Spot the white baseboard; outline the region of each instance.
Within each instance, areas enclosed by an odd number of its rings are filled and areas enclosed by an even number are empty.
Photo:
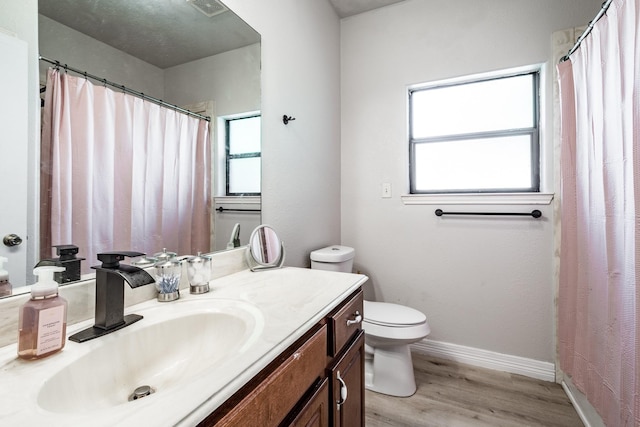
[[[411,345],[412,350],[425,354],[470,365],[506,372],[523,375],[529,377],[551,382],[555,382],[555,365],[552,363],[511,355],[503,354],[486,350],[470,347],[449,343],[424,339]]]
[[[601,418],[595,409],[587,399],[585,395],[580,392],[573,384],[570,377],[565,374],[562,380],[562,387],[569,398],[578,415],[585,426],[586,427],[604,427],[605,425]]]

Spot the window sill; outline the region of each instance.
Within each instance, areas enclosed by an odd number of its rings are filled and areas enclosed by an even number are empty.
[[[213,201],[217,204],[221,203],[228,204],[261,204],[261,196],[216,196]]]
[[[446,205],[549,205],[554,197],[554,193],[485,193],[483,194],[430,194],[402,195],[401,199],[404,205],[433,205],[437,204]]]

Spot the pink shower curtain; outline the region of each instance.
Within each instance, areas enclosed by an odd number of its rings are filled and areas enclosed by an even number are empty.
[[[586,396],[599,413],[607,426],[640,426],[640,294],[637,283],[640,249],[640,156],[638,143],[640,138],[640,48],[638,26],[640,0],[614,0],[606,14],[597,24],[570,60],[559,64],[562,111],[562,165],[560,286],[558,304],[558,330],[560,367]]]
[[[96,254],[103,251],[132,250],[152,254],[166,248],[184,255],[210,251],[210,155],[208,122],[157,105],[136,97],[93,84],[84,78],[71,76],[49,68],[43,121],[42,144],[43,168],[42,189],[44,200],[41,216],[42,231],[49,230],[43,241],[42,253],[51,255],[51,245],[74,244],[80,248],[79,255],[87,259],[82,272],[90,271],[89,266],[98,264]],[[50,167],[45,161],[48,157],[51,161]]]

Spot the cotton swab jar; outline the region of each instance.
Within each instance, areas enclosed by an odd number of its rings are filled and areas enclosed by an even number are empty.
[[[210,256],[202,255],[198,252],[197,256],[189,257],[187,260],[187,272],[190,285],[190,293],[195,294],[201,294],[209,291],[209,282],[211,278],[212,268],[212,260]]]
[[[155,264],[156,288],[158,292],[158,301],[164,302],[177,300],[180,296],[179,289],[181,274],[181,263],[175,257],[171,257],[159,261]]]

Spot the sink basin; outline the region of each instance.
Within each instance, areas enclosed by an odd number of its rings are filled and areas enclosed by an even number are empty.
[[[260,335],[264,326],[261,312],[251,304],[233,300],[176,301],[137,311],[144,319],[126,328],[88,343],[79,344],[68,341],[66,351],[71,345],[83,351],[86,347],[86,353],[72,361],[44,381],[37,394],[37,405],[44,410],[57,413],[69,413],[88,412],[123,405],[135,405],[179,390],[206,372],[224,371],[226,366],[237,356],[248,351]],[[142,386],[149,386],[154,393],[135,401],[129,400],[134,390]]]

